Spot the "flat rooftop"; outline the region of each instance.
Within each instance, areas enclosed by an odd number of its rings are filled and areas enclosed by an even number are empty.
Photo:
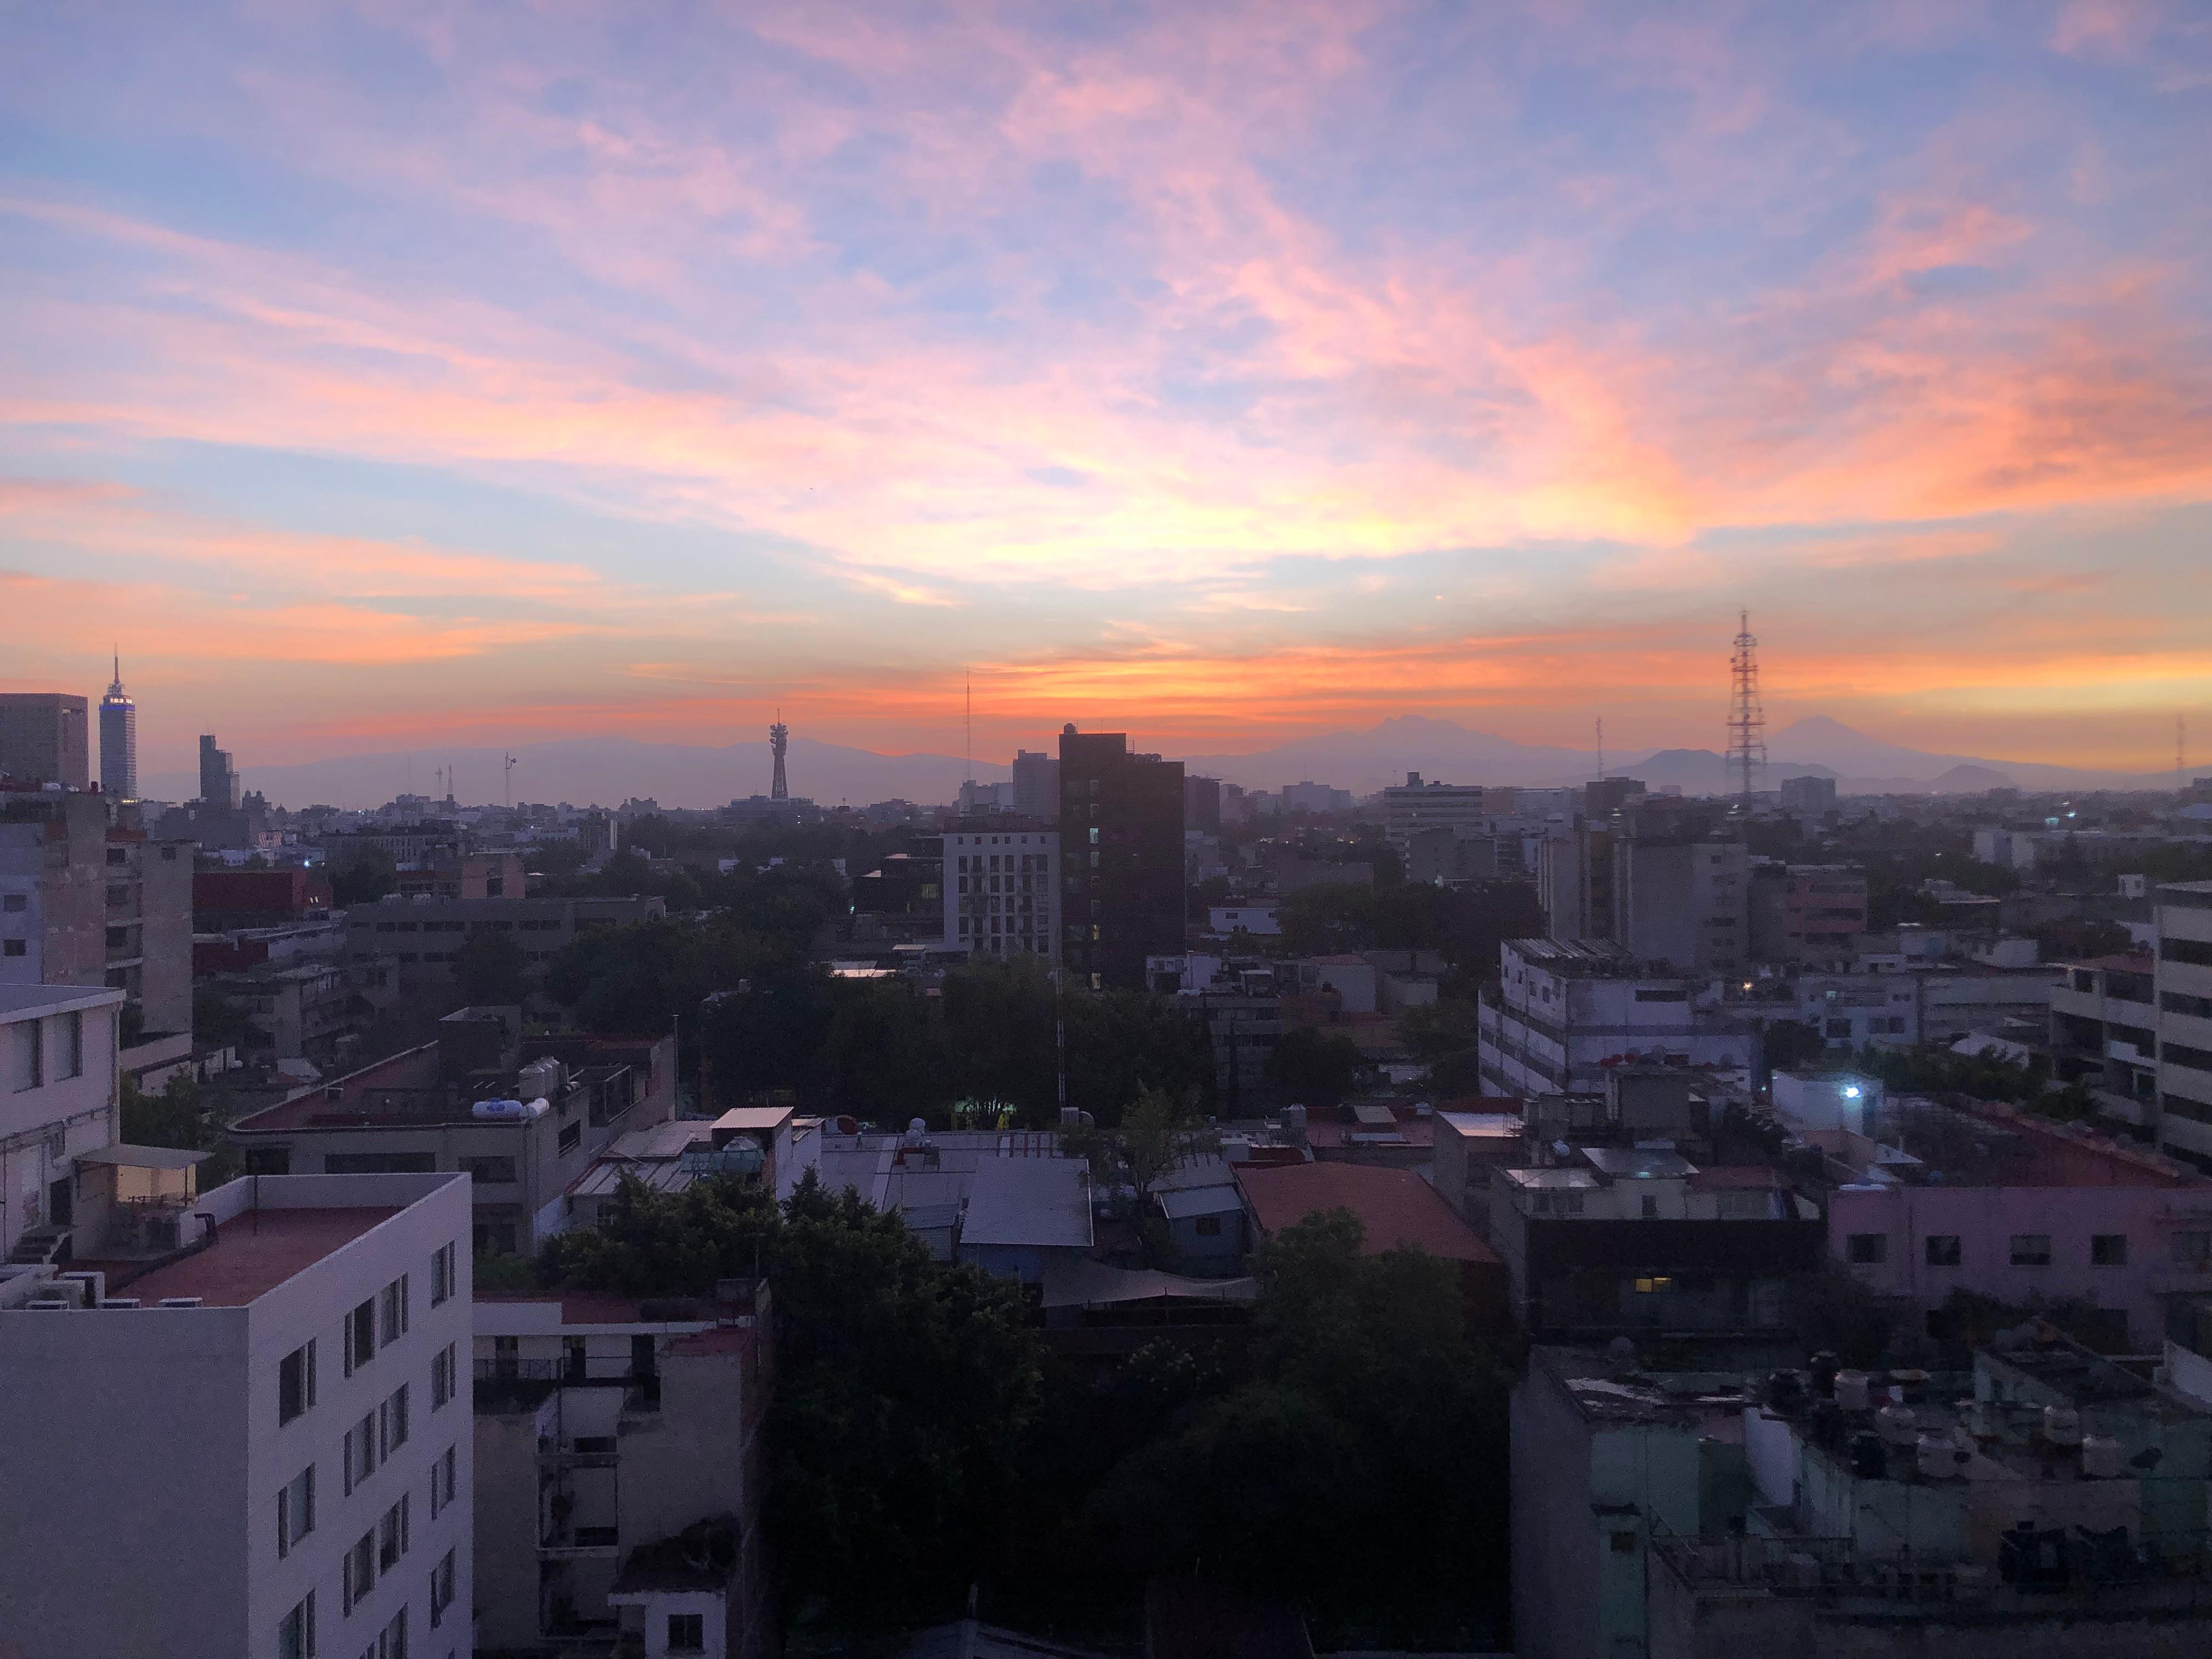
[[[130,1279],[123,1277],[131,1264],[110,1263],[109,1294],[139,1297],[143,1305],[152,1305],[165,1298],[198,1297],[208,1306],[243,1307],[400,1212],[388,1206],[252,1209],[217,1225],[214,1243],[194,1254]],[[103,1263],[84,1261],[79,1267],[99,1268]]]
[[[32,1015],[41,1017],[117,1004],[125,1000],[124,992],[103,987],[81,987],[41,984],[27,985],[0,984],[0,1019]]]

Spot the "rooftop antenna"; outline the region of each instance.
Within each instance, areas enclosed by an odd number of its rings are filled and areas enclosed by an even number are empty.
[[[2178,712],[2175,716],[2176,775],[2176,790],[2185,793],[2189,787],[2188,771],[2186,761],[2186,733],[2185,714]]]
[[[518,760],[510,751],[503,751],[502,759],[503,780],[505,789],[505,805],[510,810],[513,806],[512,772]]]
[[[973,783],[972,738],[972,668],[965,673],[964,708],[965,733],[963,742],[963,781]]]
[[[786,762],[788,733],[787,726],[781,721],[780,707],[776,709],[776,717],[769,728],[769,738],[773,758],[773,770],[770,799],[774,800],[785,800],[788,799]]]
[[[1605,762],[1603,722],[1601,716],[1595,721],[1596,773],[1598,781],[1602,781],[1607,777]]]
[[[1729,726],[1731,737],[1728,765],[1738,774],[1741,805],[1747,813],[1751,810],[1758,783],[1763,781],[1767,759],[1764,735],[1765,720],[1759,691],[1755,636],[1749,631],[1747,610],[1740,611],[1740,631],[1734,642],[1732,663],[1733,696]]]

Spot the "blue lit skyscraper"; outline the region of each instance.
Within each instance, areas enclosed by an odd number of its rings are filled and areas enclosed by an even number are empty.
[[[125,690],[120,679],[119,653],[115,659],[114,678],[100,704],[99,719],[101,788],[105,793],[121,801],[134,802],[139,799],[135,702]]]

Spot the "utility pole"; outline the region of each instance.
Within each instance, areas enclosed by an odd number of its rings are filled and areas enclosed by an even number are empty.
[[[1757,640],[1749,630],[1747,611],[1740,611],[1740,631],[1735,641],[1732,664],[1733,697],[1729,725],[1730,734],[1729,765],[1738,773],[1741,808],[1747,815],[1752,809],[1758,783],[1763,781],[1767,760],[1764,735],[1765,720],[1760,696],[1756,652]]]

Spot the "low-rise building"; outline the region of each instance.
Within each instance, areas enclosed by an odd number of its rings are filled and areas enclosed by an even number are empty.
[[[471,1653],[473,1441],[461,1382],[471,1341],[467,1184],[448,1175],[240,1178],[197,1198],[214,1229],[202,1247],[156,1261],[82,1260],[69,1277],[40,1267],[0,1280],[0,1459],[12,1498],[0,1507],[0,1645],[33,1659],[52,1656],[173,1653],[276,1656]]]
[[[623,1652],[757,1659],[767,1644],[760,1525],[762,1431],[772,1385],[772,1330],[766,1284],[732,1280],[711,1297],[629,1298],[600,1295],[483,1299],[476,1304],[474,1327],[475,1562],[477,1644],[495,1652],[550,1652],[601,1659]]]
[[[666,915],[665,901],[656,896],[568,898],[402,898],[395,895],[373,905],[351,907],[347,912],[346,959],[364,990],[391,993],[449,987],[459,951],[471,937],[487,933],[509,935],[532,965],[543,966],[586,931],[659,920]]]
[[[0,985],[0,1066],[4,1066],[4,1089],[0,1089],[0,1259],[69,1261],[80,1236],[90,1245],[104,1236],[103,1194],[87,1158],[119,1139],[118,1091],[118,1018],[124,994],[101,987]]]
[[[475,1212],[472,1237],[481,1255],[528,1252],[568,1224],[566,1193],[602,1149],[625,1133],[665,1120],[675,1106],[675,1038],[580,1035],[524,1038],[515,1010],[462,1010],[441,1022],[439,1039],[296,1094],[230,1125],[227,1133],[244,1149],[248,1172],[268,1174],[459,1171],[471,1176]]]
[[[1686,1067],[1747,1085],[1761,1050],[1757,1027],[1727,1012],[1698,1008],[1692,980],[1649,966],[1614,941],[1518,939],[1501,946],[1501,983],[1485,993],[1480,1007],[1480,1073],[1485,1086],[1498,1094],[1524,1097],[1547,1093],[1600,1091],[1607,1071],[1624,1063],[1654,1063]]]
[[[2212,1416],[2187,1395],[2065,1341],[2046,1327],[1976,1355],[1972,1376],[1901,1372],[1776,1371],[1755,1391],[1741,1374],[1646,1374],[1628,1356],[1539,1347],[1512,1401],[1512,1545],[1516,1650],[1528,1659],[1729,1659],[1739,1654],[1791,1654],[1821,1659],[1911,1650],[1983,1659],[2069,1659],[2083,1652],[2146,1659],[2197,1650],[2212,1642],[2212,1588],[2204,1534]]]
[[[1942,1103],[1917,1097],[1892,1097],[1868,1115],[1863,1128],[1806,1131],[1829,1161],[1835,1183],[1827,1196],[1828,1254],[1869,1289],[1932,1311],[1962,1290],[2018,1307],[2075,1302],[2104,1313],[2105,1341],[2113,1352],[2139,1351],[2160,1338],[2166,1296],[2212,1283],[2212,1182],[2145,1149],[2112,1143],[1994,1103]]]
[[[1409,1170],[1340,1162],[1246,1163],[1233,1165],[1255,1242],[1273,1236],[1312,1217],[1343,1208],[1359,1218],[1364,1254],[1374,1255],[1408,1245],[1456,1266],[1470,1319],[1486,1325],[1502,1320],[1506,1304],[1507,1278],[1497,1252],[1474,1232],[1419,1175]]]

